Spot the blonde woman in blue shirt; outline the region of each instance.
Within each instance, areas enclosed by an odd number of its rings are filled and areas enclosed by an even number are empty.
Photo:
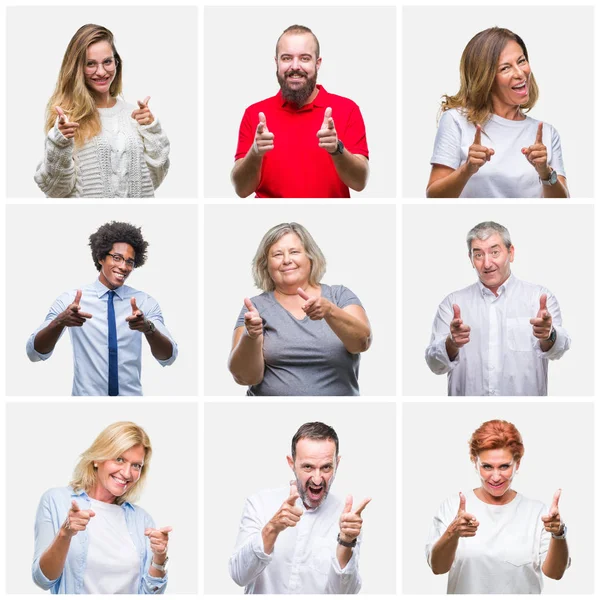
[[[164,593],[167,583],[167,548],[170,526],[157,529],[150,515],[131,502],[139,495],[148,471],[152,450],[149,438],[142,428],[131,422],[117,422],[104,429],[89,448],[81,455],[69,487],[49,489],[42,497],[37,512],[35,527],[35,546],[32,573],[34,582],[40,587],[53,593],[78,594],[145,594]]]

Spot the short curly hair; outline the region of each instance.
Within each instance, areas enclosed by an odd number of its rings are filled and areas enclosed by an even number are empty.
[[[141,232],[141,228],[135,226],[129,223],[112,221],[103,225],[94,233],[89,236],[89,245],[91,249],[94,263],[98,271],[102,269],[99,261],[104,259],[111,250],[114,243],[127,243],[133,247],[135,254],[135,267],[138,268],[145,264],[147,257],[146,251],[149,245],[144,239]]]
[[[469,442],[470,456],[471,461],[476,463],[478,457],[481,452],[488,450],[502,449],[506,448],[511,452],[515,461],[519,461],[523,456],[525,451],[523,441],[520,433],[512,423],[502,420],[491,420],[484,423],[473,433]]]

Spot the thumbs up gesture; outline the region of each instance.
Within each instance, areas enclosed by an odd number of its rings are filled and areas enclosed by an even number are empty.
[[[244,301],[247,311],[244,316],[244,322],[247,335],[252,339],[256,339],[263,334],[263,322],[258,311],[254,306],[249,298],[245,298]]]
[[[92,510],[81,510],[75,500],[72,500],[72,504],[61,530],[65,534],[70,537],[74,537],[79,531],[84,531],[86,528],[91,518],[95,517],[95,512]]]
[[[464,324],[461,315],[460,307],[453,303],[453,318],[450,324],[450,335],[453,343],[457,348],[461,348],[470,341],[470,326]]]
[[[148,106],[150,95],[142,101],[137,101],[139,108],[132,112],[131,117],[136,120],[139,125],[151,125],[154,121],[154,117]]]
[[[338,138],[334,123],[332,116],[332,111],[331,107],[327,107],[324,114],[324,118],[321,127],[317,133],[317,135],[319,142],[319,147],[324,149],[331,154],[334,154],[338,148]]]
[[[311,320],[320,320],[330,315],[333,307],[331,302],[321,296],[314,296],[310,297],[302,288],[298,288],[297,293],[302,299],[306,301],[302,306],[302,309]]]
[[[561,493],[561,489],[558,489],[555,493],[549,511],[548,515],[541,517],[545,530],[555,535],[562,535],[564,532],[564,524],[560,516],[558,505]]]
[[[352,543],[359,535],[361,531],[363,521],[361,516],[363,511],[370,502],[372,498],[365,498],[353,511],[353,499],[352,495],[348,495],[346,499],[345,505],[339,521],[340,533],[340,539],[347,543]]]
[[[130,300],[132,312],[125,320],[128,322],[130,329],[142,332],[143,333],[153,333],[155,329],[155,325],[150,320],[146,319],[143,312],[137,307],[137,303],[135,297]]]
[[[495,153],[493,149],[482,145],[481,138],[482,127],[477,123],[473,143],[469,148],[466,164],[468,172],[472,175],[478,172],[479,169],[488,162]]]
[[[550,338],[552,330],[552,317],[546,306],[547,300],[547,295],[543,293],[540,297],[540,304],[538,312],[535,318],[530,319],[530,323],[533,327],[533,335],[540,340],[547,340]]]
[[[68,139],[72,139],[75,135],[77,128],[79,128],[79,124],[76,122],[70,122],[67,116],[64,112],[60,106],[55,106],[55,110],[58,116],[58,128],[61,133],[64,137]]]
[[[295,527],[299,521],[303,513],[303,509],[295,505],[300,496],[297,489],[297,485],[295,481],[291,481],[290,484],[290,492],[288,497],[277,512],[269,522],[274,531],[278,534],[289,527]]]
[[[80,311],[80,303],[82,295],[81,290],[77,290],[74,300],[67,308],[67,309],[58,315],[55,320],[58,325],[65,327],[81,327],[87,320],[92,318],[91,314]]]
[[[543,142],[543,122],[539,122],[536,136],[534,144],[526,148],[522,148],[522,152],[538,173],[540,179],[547,180],[550,176],[551,170],[548,164],[547,149]]]
[[[258,156],[263,157],[268,152],[274,149],[274,134],[270,132],[267,127],[266,117],[264,113],[259,112],[259,122],[256,129],[254,144],[253,143],[252,149]]]
[[[474,515],[466,512],[466,498],[460,491],[459,495],[460,499],[458,512],[454,520],[450,525],[448,529],[449,533],[453,536],[464,537],[475,537],[479,523]]]

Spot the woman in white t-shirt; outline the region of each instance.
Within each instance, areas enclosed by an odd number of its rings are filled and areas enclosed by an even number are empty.
[[[131,503],[139,493],[146,477],[152,452],[150,440],[142,428],[131,422],[116,422],[102,431],[91,446],[81,455],[69,487],[50,489],[43,495],[38,508],[35,526],[35,546],[32,574],[34,582],[40,587],[53,593],[78,594],[145,594],[164,593],[167,583],[167,546],[170,527],[156,529],[151,517],[141,508]]]
[[[473,434],[470,441],[470,455],[481,480],[481,486],[469,492],[452,496],[443,502],[434,518],[426,549],[427,560],[434,574],[449,574],[447,591],[454,594],[477,593],[482,594],[501,593],[506,594],[541,593],[543,586],[543,574],[553,579],[560,579],[571,562],[566,539],[566,527],[560,516],[558,506],[560,490],[556,492],[549,510],[542,502],[526,498],[511,488],[513,479],[518,470],[524,451],[521,435],[513,424],[498,419],[483,423]]]
[[[529,63],[527,48],[520,37],[507,29],[493,27],[477,34],[467,45],[462,55],[460,67],[460,89],[455,96],[445,95],[441,108],[442,112],[431,160],[432,169],[427,188],[427,197],[528,197],[565,198],[569,196],[559,134],[551,125],[533,119],[525,114],[536,104],[539,91]]]

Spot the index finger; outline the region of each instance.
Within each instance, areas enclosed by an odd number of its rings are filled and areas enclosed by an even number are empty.
[[[64,123],[66,123],[66,117],[61,107],[59,106],[55,106],[55,109],[58,114],[59,118],[59,122]]]
[[[478,124],[476,124],[476,131],[474,139],[473,144],[480,145],[481,145],[481,126]]]
[[[132,297],[130,301],[132,309],[132,314],[134,314],[140,309],[138,309],[135,297]]]
[[[244,298],[244,304],[248,311],[256,311],[256,310],[254,306],[249,298]]]
[[[148,103],[150,99],[150,96],[147,96],[143,101],[139,101],[138,99],[138,104],[140,107],[141,108],[146,108]]]
[[[360,516],[362,512],[370,502],[372,498],[365,498],[360,504],[354,512],[356,515]]]
[[[551,513],[554,507],[557,511],[558,509],[558,505],[562,489],[558,489],[555,493],[553,497],[551,508],[550,507]]]
[[[165,527],[159,529],[159,530],[161,533],[168,534],[171,532],[172,532],[173,528],[171,526],[167,526]]]
[[[74,500],[72,500],[71,509],[69,509],[73,512],[79,512],[80,510],[80,509],[76,501]]]
[[[301,288],[299,287],[297,290],[298,295],[305,300],[309,300],[310,298],[306,292]]]
[[[77,290],[75,297],[72,303],[72,304],[76,304],[79,305],[81,299],[82,293],[82,291],[81,290]]]
[[[542,144],[543,142],[543,122],[539,122],[537,130],[537,133],[535,143],[538,144]]]

